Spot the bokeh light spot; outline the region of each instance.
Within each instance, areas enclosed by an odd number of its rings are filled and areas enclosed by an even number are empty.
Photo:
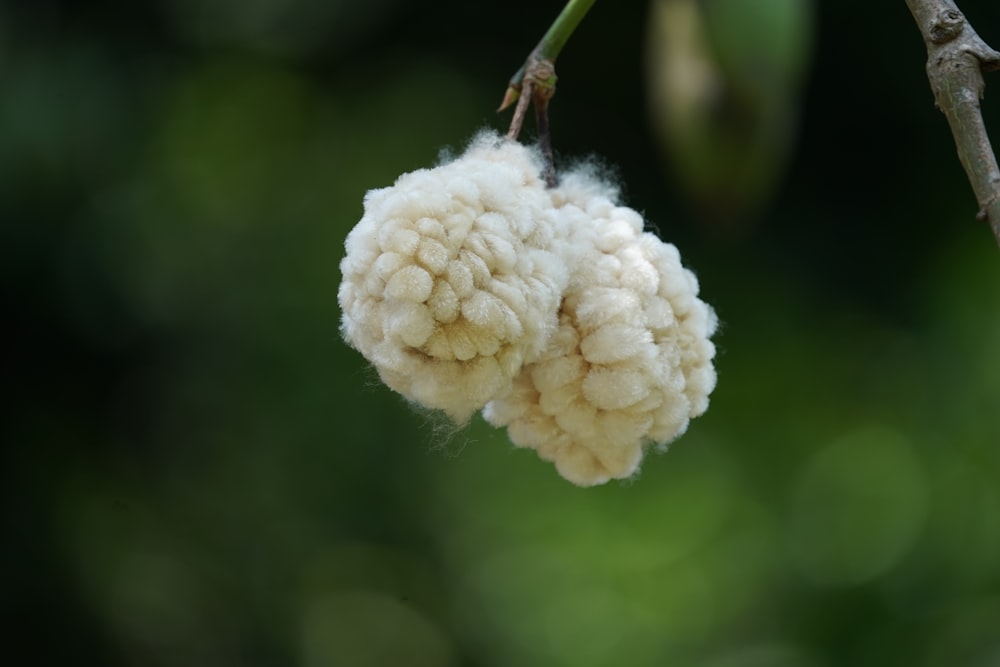
[[[923,524],[926,501],[926,492],[923,471],[908,441],[896,431],[879,425],[859,429],[832,443],[814,455],[795,480],[790,511],[789,537],[792,558],[805,575],[816,582],[833,585],[853,585],[869,580],[889,570],[911,547]]]
[[[384,667],[388,665],[406,665],[414,667],[444,667],[456,664],[453,649],[447,637],[427,618],[404,601],[376,592],[360,590],[337,593],[314,598],[305,607],[301,623],[301,646],[303,667],[338,667],[345,664],[354,667]]]

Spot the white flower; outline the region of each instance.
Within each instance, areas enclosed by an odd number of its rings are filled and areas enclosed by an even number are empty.
[[[489,423],[506,427],[513,444],[536,449],[541,458],[554,462],[559,473],[574,484],[589,486],[632,475],[638,469],[646,443],[666,444],[686,431],[690,419],[705,412],[716,377],[711,361],[716,350],[710,340],[717,323],[713,310],[697,297],[698,285],[694,275],[683,267],[675,247],[642,230],[642,218],[636,211],[613,204],[616,192],[582,171],[564,177],[562,185],[552,193],[553,204],[569,230],[564,255],[574,268],[561,305],[558,328],[541,358],[523,369],[510,393],[489,402],[482,413]]]
[[[525,147],[484,132],[462,156],[449,163],[403,175],[391,187],[370,191],[365,197],[363,217],[347,238],[339,296],[343,336],[373,364],[386,384],[409,399],[446,413],[462,423],[491,399],[507,391],[525,363],[537,360],[555,327],[559,302],[568,280],[568,268],[555,250],[560,222],[541,177],[537,157]]]

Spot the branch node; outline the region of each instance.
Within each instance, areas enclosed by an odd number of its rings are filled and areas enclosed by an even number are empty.
[[[961,34],[965,24],[965,17],[957,10],[948,8],[939,12],[936,17],[929,30],[929,36],[931,41],[936,44],[943,44],[953,40]]]
[[[998,196],[993,196],[988,201],[981,205],[981,207],[976,216],[977,221],[983,222],[990,221],[990,210],[998,203]]]

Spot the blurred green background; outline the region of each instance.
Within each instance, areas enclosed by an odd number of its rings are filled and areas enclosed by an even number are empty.
[[[363,194],[460,147],[481,126],[504,129],[510,117],[493,113],[510,78],[562,5],[555,1],[494,3],[316,0],[40,0],[0,3],[0,268],[8,359],[4,369],[0,595],[6,664],[140,666],[669,666],[1000,665],[1000,256],[974,200],[924,76],[925,49],[903,1],[675,0],[597,3],[559,59],[560,88],[551,108],[554,140],[561,163],[595,153],[618,171],[627,201],[679,247],[722,319],[712,408],[667,453],[648,456],[638,480],[583,490],[479,420],[461,432],[404,404],[339,337],[336,295],[344,237],[361,216]],[[969,0],[962,7],[987,41],[1000,44],[1000,4]],[[986,122],[1000,137],[1000,79],[987,79]]]

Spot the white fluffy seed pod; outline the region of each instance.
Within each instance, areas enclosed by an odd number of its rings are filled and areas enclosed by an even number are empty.
[[[344,338],[373,364],[388,387],[427,407],[444,411],[457,422],[464,422],[487,401],[507,391],[524,364],[537,359],[555,327],[559,302],[568,280],[568,268],[555,250],[560,219],[554,212],[535,154],[522,146],[486,132],[477,137],[463,155],[447,164],[402,175],[392,187],[370,191],[365,197],[363,217],[347,237],[339,297]]]
[[[712,362],[715,350],[710,338],[718,324],[713,310],[699,299],[696,277],[682,266],[676,248],[643,231],[641,215],[612,201],[618,193],[584,172],[567,175],[551,196],[564,223],[570,225],[567,247],[574,269],[561,306],[559,326],[541,358],[523,369],[510,393],[488,403],[482,414],[492,425],[505,426],[514,445],[536,449],[541,458],[552,461],[563,478],[584,487],[635,474],[648,443],[666,444],[686,431],[690,419],[705,412],[716,378]]]

